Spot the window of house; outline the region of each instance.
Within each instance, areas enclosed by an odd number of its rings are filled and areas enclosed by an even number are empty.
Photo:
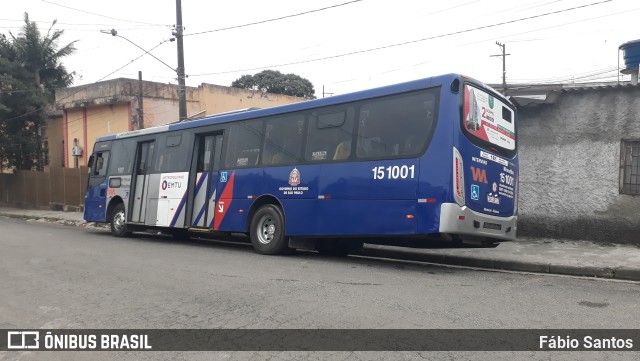
[[[620,181],[620,194],[640,195],[640,139],[635,139],[633,140],[622,140],[621,147]]]

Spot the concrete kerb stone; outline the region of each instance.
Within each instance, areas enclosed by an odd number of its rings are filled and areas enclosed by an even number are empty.
[[[4,217],[16,219],[20,219],[30,221],[42,221],[62,224],[66,226],[86,226],[90,224],[83,220],[71,220],[58,217],[44,216],[29,215],[23,214],[18,214],[6,213],[0,212],[0,217]]]
[[[32,219],[37,219],[37,217],[31,217],[24,215],[20,215],[8,213],[0,213],[0,216],[3,217],[17,219],[21,219],[25,220]]]
[[[613,268],[605,267],[582,266],[570,265],[555,265],[551,264],[550,267],[550,273],[559,274],[593,277],[602,278],[615,278],[615,271]]]
[[[615,275],[615,279],[640,281],[640,269],[632,269],[624,267],[621,267],[614,270]]]
[[[543,273],[550,273],[550,264],[546,263],[527,262],[523,261],[513,260],[495,260],[494,265],[496,269],[505,270],[526,272]]]
[[[479,258],[466,256],[450,255],[446,255],[444,258],[444,264],[463,266],[479,268],[496,269],[495,264],[495,260],[488,258]]]
[[[446,264],[445,260],[447,256],[439,254],[427,254],[415,252],[410,252],[410,249],[406,250],[398,249],[386,249],[366,247],[357,254],[363,256],[384,258],[399,259],[422,262],[441,264]]]
[[[404,250],[396,249],[374,248],[366,248],[358,254],[365,256],[398,259],[438,264],[443,264],[478,268],[513,271],[576,276],[640,281],[640,269],[601,267],[590,266],[569,265],[513,260],[486,258],[481,258],[469,256],[451,255],[428,253],[415,252],[410,249]]]

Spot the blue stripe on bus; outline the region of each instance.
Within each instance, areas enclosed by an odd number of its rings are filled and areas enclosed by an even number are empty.
[[[203,172],[198,180],[196,186],[194,199],[196,195],[197,197],[198,192],[205,180],[208,173],[204,172]]]
[[[198,181],[196,186],[194,198],[195,199],[207,178],[208,177],[208,173],[207,172],[203,172]],[[198,224],[201,218],[205,211],[205,207],[207,206],[207,202],[205,199],[205,201],[194,221],[193,224],[196,225]]]
[[[206,208],[208,204],[208,200],[206,198],[193,224],[197,226],[202,216],[204,215],[205,211]],[[195,196],[197,197],[201,185],[200,183],[196,189],[196,193]],[[209,173],[203,173],[203,178],[205,181]]]
[[[213,200],[215,203],[216,190],[216,185],[217,181],[218,180],[214,181],[213,175],[212,178],[210,182],[210,188],[209,199],[207,199],[207,205],[208,205],[211,198],[215,198]],[[214,208],[213,213],[211,216],[211,222],[209,226],[209,228],[213,228],[214,224],[215,214],[215,205],[214,203]]]
[[[170,222],[170,227],[174,227],[181,212],[185,205],[188,192],[186,190],[180,202],[177,210],[172,219],[171,224]]]

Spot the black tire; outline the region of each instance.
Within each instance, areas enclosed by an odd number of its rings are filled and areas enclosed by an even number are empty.
[[[250,239],[255,251],[261,254],[271,255],[287,253],[289,251],[288,244],[288,239],[285,235],[285,224],[282,212],[279,208],[273,205],[268,204],[259,208],[257,212],[252,216],[250,227]]]
[[[340,239],[331,239],[329,240],[319,240],[316,244],[316,249],[320,254],[325,255],[343,257],[361,250],[363,246],[363,242],[359,241],[348,240]]]
[[[110,222],[110,226],[111,232],[114,236],[119,237],[126,237],[131,235],[131,232],[127,226],[126,221],[126,217],[124,204],[120,203],[114,207],[111,213]]]

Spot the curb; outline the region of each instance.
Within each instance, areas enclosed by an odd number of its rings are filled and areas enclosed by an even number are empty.
[[[525,261],[443,254],[439,253],[431,253],[426,249],[414,249],[410,248],[402,249],[391,246],[369,245],[356,255],[360,256],[393,259],[448,265],[461,266],[485,269],[506,270],[510,271],[565,275],[635,281],[640,281],[640,268],[635,269],[624,267],[615,268],[607,267],[582,266],[532,262]],[[46,216],[41,217],[0,212],[0,217],[28,220],[44,220],[48,222],[54,222],[68,226],[86,227],[93,224],[82,220],[70,220],[62,218]]]
[[[627,280],[633,280],[635,281],[640,280],[640,269],[632,269],[624,267],[622,267],[615,270],[615,277],[616,279]]]
[[[367,246],[357,255],[368,257],[373,257],[397,259],[430,263],[488,269],[538,273],[612,279],[623,280],[640,281],[640,269],[585,266],[566,265],[490,258],[484,258],[467,256],[430,253],[423,248],[418,252],[414,251],[388,248],[385,246],[374,245],[372,246]]]
[[[42,220],[52,223],[58,223],[63,224],[67,226],[76,226],[80,227],[90,224],[83,220],[70,220],[62,218],[57,217],[45,216],[36,216],[26,215],[7,213],[0,212],[0,217],[5,217],[7,218],[37,221]]]

